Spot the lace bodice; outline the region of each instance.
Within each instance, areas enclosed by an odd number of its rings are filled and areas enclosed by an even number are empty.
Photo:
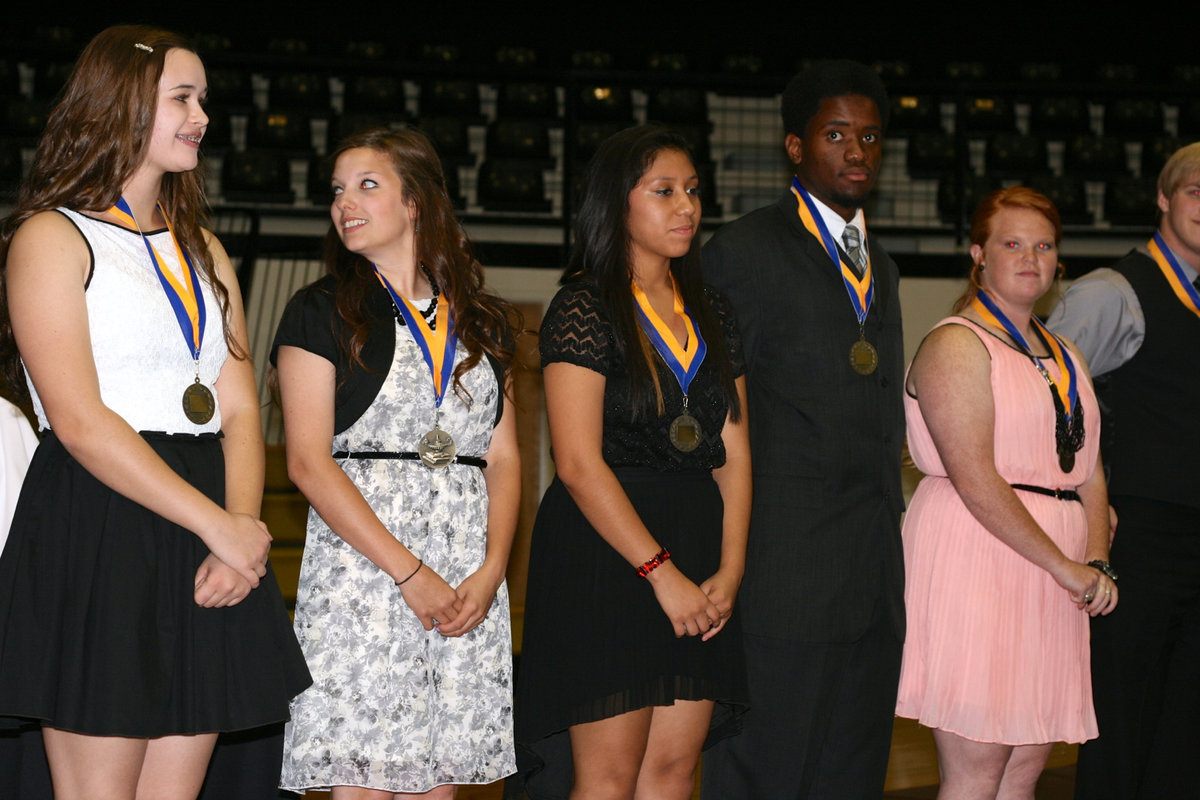
[[[606,377],[602,446],[604,459],[611,467],[632,466],[674,471],[717,468],[725,463],[725,451],[721,435],[728,411],[711,350],[689,389],[689,413],[699,421],[704,435],[700,446],[688,454],[677,450],[669,441],[669,426],[682,409],[682,392],[676,379],[662,360],[655,356],[666,412],[660,417],[633,422],[629,401],[629,374],[615,341],[611,322],[595,290],[587,284],[572,284],[561,289],[553,300],[542,323],[540,348],[543,367],[554,362],[567,362],[600,373]],[[715,289],[706,288],[706,295],[720,321],[736,377],[745,371],[736,319],[730,302]]]

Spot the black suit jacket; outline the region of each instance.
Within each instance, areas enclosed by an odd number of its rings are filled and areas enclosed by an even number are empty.
[[[806,230],[797,214],[797,200],[790,191],[779,201],[720,228],[703,250],[705,280],[725,291],[736,307],[746,356],[754,485],[754,499],[745,578],[738,599],[745,631],[753,635],[800,641],[845,642],[857,640],[867,626],[877,601],[882,601],[899,637],[904,635],[903,560],[899,521],[903,506],[899,461],[904,438],[902,337],[896,265],[872,237],[869,242],[876,292],[865,326],[866,337],[879,351],[879,366],[871,376],[858,375],[850,366],[849,349],[859,336],[858,323],[840,275],[818,239]]]

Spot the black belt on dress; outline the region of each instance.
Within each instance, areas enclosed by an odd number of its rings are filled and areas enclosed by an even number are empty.
[[[1077,491],[1070,489],[1054,489],[1031,485],[1021,484],[1011,484],[1012,488],[1031,492],[1053,497],[1060,500],[1069,501],[1081,502],[1081,498]]]
[[[408,460],[421,461],[419,453],[411,451],[405,452],[379,451],[336,451],[331,454],[334,459],[375,459]],[[449,462],[481,468],[486,468],[487,463],[484,458],[472,456],[457,455]]]

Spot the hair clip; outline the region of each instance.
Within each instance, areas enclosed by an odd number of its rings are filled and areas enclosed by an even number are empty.
[[[148,53],[154,53],[154,48],[141,42],[135,42],[134,47],[145,51]]]

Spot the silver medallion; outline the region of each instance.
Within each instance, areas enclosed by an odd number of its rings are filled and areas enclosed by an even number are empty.
[[[456,455],[456,445],[451,435],[438,427],[435,428],[422,436],[418,444],[417,452],[422,462],[427,466],[434,469],[441,469],[452,463]]]

